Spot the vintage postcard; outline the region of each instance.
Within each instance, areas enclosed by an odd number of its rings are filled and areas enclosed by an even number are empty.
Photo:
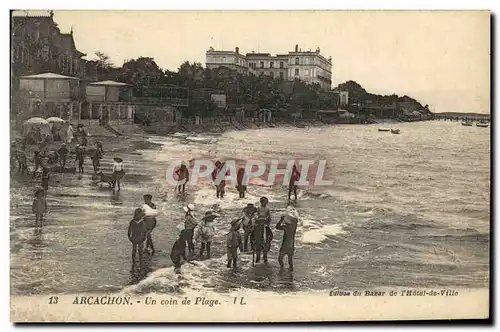
[[[290,322],[485,319],[489,318],[490,256],[490,132],[490,11],[57,11],[11,10],[10,207],[10,316],[12,322]]]

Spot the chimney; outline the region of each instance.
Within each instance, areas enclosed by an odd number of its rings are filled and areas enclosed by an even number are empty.
[[[239,47],[235,47],[235,51],[238,55],[239,53]]]
[[[295,47],[295,52],[298,52],[298,44],[296,44]]]

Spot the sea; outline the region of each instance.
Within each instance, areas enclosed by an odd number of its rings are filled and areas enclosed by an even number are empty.
[[[145,145],[126,139],[103,156],[102,167],[110,173],[113,155],[123,156],[126,174],[119,193],[93,183],[91,162],[87,161],[84,174],[52,174],[48,197],[49,210],[42,232],[34,229],[34,217],[31,212],[32,190],[26,185],[11,185],[10,238],[10,272],[11,296],[80,293],[180,294],[184,292],[227,293],[241,290],[279,293],[316,291],[338,289],[362,290],[389,287],[429,287],[488,288],[490,279],[490,128],[466,127],[457,122],[429,121],[409,123],[362,125],[341,125],[301,128],[274,128],[234,131],[218,135],[198,135],[144,136]],[[332,182],[329,186],[300,186],[295,206],[299,215],[293,271],[280,270],[277,258],[282,233],[275,230],[268,266],[261,263],[252,268],[252,254],[240,254],[237,272],[226,268],[225,236],[231,220],[239,216],[243,207],[250,203],[256,204],[262,196],[269,198],[273,229],[288,204],[287,187],[280,184],[250,183],[245,199],[240,199],[234,186],[228,186],[224,199],[216,199],[213,185],[208,179],[188,186],[184,195],[175,194],[173,186],[166,179],[166,171],[172,161],[197,159],[285,161],[292,159],[327,160],[323,178]],[[183,206],[193,202],[198,218],[210,209],[218,214],[211,259],[183,264],[180,276],[174,273],[169,254],[183,221]],[[146,257],[146,268],[140,271],[131,269],[131,245],[127,238],[127,229],[135,208],[140,207],[145,193],[151,194],[160,212],[153,238],[157,253]],[[401,129],[400,135],[377,131],[383,126]]]

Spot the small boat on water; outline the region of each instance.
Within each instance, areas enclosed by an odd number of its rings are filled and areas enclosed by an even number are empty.
[[[461,123],[463,124],[461,125],[466,126],[473,126],[473,123],[469,121],[466,121]]]
[[[302,124],[297,124],[296,127],[299,128],[306,128],[306,125]]]
[[[487,123],[477,122],[476,125],[477,127],[481,127],[485,128],[489,127],[489,124]]]
[[[388,132],[391,130],[387,128],[379,128],[378,131],[381,132]]]
[[[390,130],[392,134],[400,134],[400,130],[398,129],[392,129]]]

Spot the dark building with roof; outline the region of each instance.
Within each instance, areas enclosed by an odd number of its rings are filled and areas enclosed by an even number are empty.
[[[68,76],[85,77],[85,60],[81,58],[87,55],[77,50],[74,40],[72,30],[68,33],[62,33],[54,19],[52,10],[46,14],[36,15],[32,15],[24,14],[20,11],[12,12],[11,21],[11,56],[12,72],[14,80],[12,84],[17,85],[18,78],[21,76],[46,72],[50,72]]]

